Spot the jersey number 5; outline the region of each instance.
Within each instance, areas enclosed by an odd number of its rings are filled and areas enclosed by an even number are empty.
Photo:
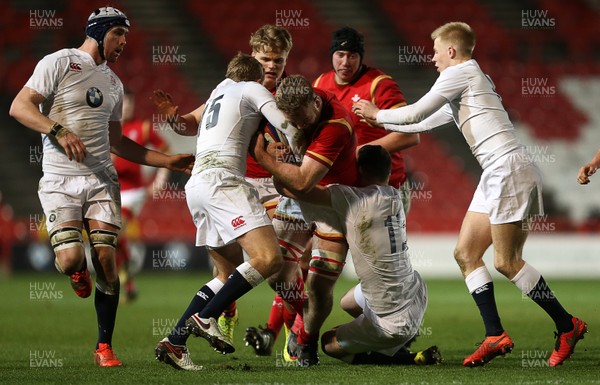
[[[206,126],[205,126],[207,130],[212,128],[216,126],[218,123],[219,114],[221,106],[219,102],[224,96],[225,95],[220,95],[220,96],[216,98],[212,101],[208,110],[208,113],[206,123],[207,121]]]

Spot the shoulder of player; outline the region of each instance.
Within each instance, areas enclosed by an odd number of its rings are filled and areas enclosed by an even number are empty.
[[[477,63],[473,59],[469,60],[469,61],[447,67],[445,70],[440,73],[439,78],[443,79],[452,78],[466,77],[468,72],[474,70],[481,71]]]
[[[384,90],[395,89],[400,92],[399,86],[395,80],[391,76],[376,68],[368,67],[357,83],[361,83],[369,88],[369,92],[371,99],[375,99],[379,92],[384,92]]]
[[[334,72],[335,71],[331,70],[330,71],[323,73],[317,77],[317,78],[312,84],[313,87],[319,88],[320,86],[324,86],[331,82],[334,78]]]
[[[333,117],[330,119],[325,120],[320,123],[319,132],[337,131],[339,136],[341,134],[351,136],[353,133],[353,125],[344,117]]]
[[[75,49],[65,48],[46,55],[39,61],[41,62],[49,64],[58,66],[65,65],[75,59],[81,57]]]
[[[243,82],[236,83],[243,87],[243,90],[244,94],[249,95],[249,96],[256,95],[256,93],[263,94],[267,94],[272,95],[272,93],[266,89],[263,85],[257,82],[253,81],[245,81]]]
[[[388,87],[392,86],[393,87],[398,87],[397,83],[392,77],[392,76],[378,69],[374,68],[369,68],[367,72],[363,76],[367,82],[371,83],[371,93],[375,92],[376,89],[384,86]]]
[[[324,114],[320,123],[320,127],[331,125],[342,126],[346,127],[351,132],[353,131],[350,117],[348,112],[334,94],[330,92],[318,88],[314,88],[315,92],[323,101],[322,114]]]

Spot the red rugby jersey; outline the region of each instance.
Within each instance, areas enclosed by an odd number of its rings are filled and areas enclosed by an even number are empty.
[[[406,104],[404,97],[397,83],[388,75],[377,69],[368,67],[363,65],[359,76],[354,82],[343,85],[337,84],[335,80],[335,72],[332,70],[321,75],[315,80],[313,86],[334,94],[348,111],[356,132],[357,142],[359,146],[381,138],[389,133],[384,128],[374,127],[360,121],[360,117],[351,112],[353,104],[362,99],[371,100],[379,109],[388,109],[400,107]],[[404,160],[400,151],[391,153],[392,161],[392,172],[389,184],[398,188],[406,179]]]
[[[157,149],[161,149],[165,147],[165,142],[163,138],[151,128],[151,121],[143,120],[134,120],[123,124],[122,130],[122,134],[139,144],[143,146],[151,146]],[[142,172],[142,165],[127,160],[118,156],[114,156],[114,165],[116,169],[121,187],[121,191],[143,187],[146,185]]]
[[[352,124],[352,119],[349,113],[335,96],[331,93],[315,88],[315,93],[322,98],[323,104],[320,119],[317,127],[309,139],[309,144],[305,154],[329,168],[328,172],[318,184],[325,185],[336,183],[353,186],[357,186],[359,182],[358,169],[356,159],[356,137]]]

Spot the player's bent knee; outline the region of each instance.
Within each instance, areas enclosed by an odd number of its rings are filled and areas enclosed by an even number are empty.
[[[341,308],[347,313],[355,318],[362,314],[362,308],[358,304],[355,298],[354,292],[355,288],[352,288],[341,298],[340,303]]]
[[[331,251],[319,249],[314,249],[312,257],[309,264],[309,271],[312,273],[324,278],[334,281],[338,278],[344,268],[346,255]]]
[[[50,239],[56,258],[55,259],[55,266],[59,272],[67,275],[71,275],[78,271],[82,262],[85,257],[82,234],[80,229],[75,227],[63,227],[51,232]]]
[[[338,342],[336,336],[336,327],[324,333],[321,338],[321,345],[323,352],[329,356],[336,358],[340,358],[348,354],[342,348]]]
[[[266,277],[269,277],[281,271],[283,266],[283,258],[281,254],[282,253],[276,253],[273,255],[271,255],[266,258],[265,262],[267,267],[266,270]]]
[[[83,248],[83,241],[82,234],[80,229],[75,227],[62,227],[52,232],[50,236],[50,241],[55,253],[64,250],[72,248]]]
[[[517,264],[510,261],[495,261],[494,264],[495,269],[500,273],[505,276],[509,278],[511,278],[520,270],[520,266],[517,265]]]
[[[466,260],[466,254],[463,249],[457,247],[457,248],[454,249],[454,258],[459,265],[464,263]]]
[[[268,284],[274,289],[279,285],[280,285],[284,282],[290,282],[294,280],[296,275],[297,267],[297,263],[291,263],[284,260],[281,265],[281,267],[267,278]]]
[[[460,268],[462,272],[477,267],[481,257],[473,257],[469,250],[457,247],[454,251],[454,257],[456,262]]]
[[[117,244],[118,233],[110,230],[100,229],[91,230],[89,236],[92,247],[110,247],[114,249],[116,248]]]

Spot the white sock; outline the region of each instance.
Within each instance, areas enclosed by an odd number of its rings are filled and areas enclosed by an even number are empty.
[[[205,285],[208,287],[212,290],[214,294],[217,294],[224,285],[225,284],[218,279],[219,278],[214,278],[214,279],[210,281]],[[196,294],[199,295],[200,291]]]
[[[492,278],[489,272],[485,266],[481,266],[470,273],[465,279],[466,284],[468,289],[471,294],[477,289],[483,286],[488,283],[492,282]]]
[[[265,278],[248,262],[244,262],[235,269],[246,279],[246,281],[253,287],[255,287],[265,280]]]
[[[541,278],[541,274],[533,267],[526,262],[522,268],[511,280],[522,292],[526,295],[533,290]]]

